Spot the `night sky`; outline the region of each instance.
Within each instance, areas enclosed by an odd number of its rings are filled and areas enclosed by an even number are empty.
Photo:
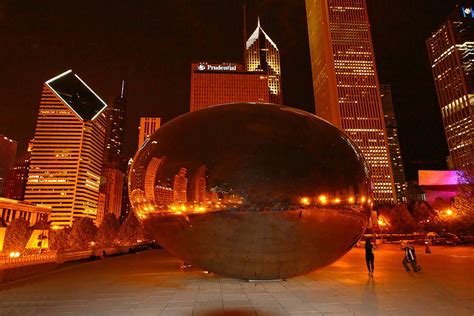
[[[19,141],[19,156],[25,149],[28,139],[32,138],[43,82],[69,69],[73,70],[97,93],[108,103],[119,94],[121,80],[126,79],[125,93],[128,103],[126,125],[125,153],[131,157],[136,149],[138,116],[160,116],[165,122],[189,110],[190,66],[191,61],[241,62],[243,46],[242,0],[165,0],[76,1],[52,0],[0,0],[0,133]],[[380,82],[391,84],[398,124],[402,151],[408,178],[415,179],[417,168],[446,168],[445,159],[448,153],[438,104],[424,41],[456,5],[454,0],[367,0]],[[285,104],[314,113],[314,105],[304,0],[247,0],[247,24],[248,36],[255,29],[257,16],[261,17],[262,27],[278,46],[281,54],[283,96]]]

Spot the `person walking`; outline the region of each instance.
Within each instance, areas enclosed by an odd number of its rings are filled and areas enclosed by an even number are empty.
[[[422,269],[420,265],[418,265],[416,255],[415,248],[411,245],[408,243],[404,246],[403,250],[405,251],[405,255],[403,260],[402,263],[404,267],[407,272],[411,272],[409,268],[408,263],[410,263],[414,272],[418,272]]]
[[[373,276],[374,268],[374,255],[373,250],[375,249],[375,245],[371,243],[371,239],[369,238],[367,238],[365,244],[365,256],[367,268],[369,273],[368,272],[369,277],[372,276]]]

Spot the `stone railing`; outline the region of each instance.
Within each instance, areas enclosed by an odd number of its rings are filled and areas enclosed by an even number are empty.
[[[39,264],[52,262],[53,263],[57,262],[57,251],[49,251],[39,254],[25,254],[18,256],[20,257],[13,258],[7,255],[0,256],[0,269],[9,269],[24,266]]]

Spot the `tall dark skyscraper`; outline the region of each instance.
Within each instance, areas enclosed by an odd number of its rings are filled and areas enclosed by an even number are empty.
[[[282,104],[281,75],[280,58],[280,54],[277,46],[265,32],[261,26],[260,21],[258,18],[257,27],[248,39],[246,43],[245,58],[245,66],[247,71],[252,72],[264,72],[268,77],[268,87],[270,94],[270,102],[278,104]]]
[[[473,6],[457,6],[452,14],[447,18],[446,22],[429,37],[426,42],[436,88],[449,150],[448,166],[453,169],[466,169],[474,167],[474,49],[474,17]]]
[[[5,136],[0,134],[0,196],[3,196],[3,192],[5,181],[10,170],[15,164],[15,159],[17,147],[17,142]]]
[[[124,125],[127,103],[124,95],[125,81],[122,81],[120,95],[114,101],[112,106],[106,109],[107,124],[103,164],[102,168],[100,194],[101,192],[102,203],[99,203],[98,211],[97,224],[100,224],[106,213],[112,213],[120,220],[122,208],[122,200],[124,177],[124,172],[122,164],[122,153],[124,137]]]
[[[358,146],[368,163],[371,171],[375,201],[379,203],[392,203],[396,201],[396,197],[382,107],[368,14],[365,0],[306,0],[306,7],[314,93],[315,98],[316,114],[346,132]]]
[[[397,202],[407,202],[406,193],[407,195],[407,185],[403,163],[399,141],[397,123],[393,105],[391,86],[381,84],[380,87],[381,97],[384,115],[388,144],[392,167],[397,198]]]
[[[32,142],[30,142],[27,151],[23,157],[11,168],[6,179],[4,187],[4,195],[6,198],[18,200],[23,200],[25,192],[28,175],[30,164],[31,156]]]
[[[111,167],[119,167],[121,161],[121,157],[123,149],[124,126],[127,102],[124,95],[125,81],[122,82],[120,94],[114,101],[112,106],[106,110],[107,121],[106,140],[104,155],[104,165]]]

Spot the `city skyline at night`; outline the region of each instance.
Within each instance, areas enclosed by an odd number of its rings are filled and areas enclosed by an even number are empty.
[[[127,113],[125,128],[127,132],[124,150],[126,156],[131,157],[136,149],[136,128],[139,116],[161,116],[163,123],[189,110],[189,65],[192,60],[226,60],[240,62],[242,58],[242,43],[237,39],[242,38],[242,3],[238,1],[225,4],[232,13],[225,18],[214,15],[215,21],[211,24],[190,18],[195,13],[221,9],[216,2],[211,7],[191,4],[178,7],[173,4],[157,4],[162,10],[150,10],[139,23],[132,23],[127,28],[119,27],[116,35],[108,36],[113,25],[127,25],[136,18],[125,4],[109,8],[116,13],[109,27],[104,27],[100,18],[101,7],[92,12],[81,6],[74,12],[61,6],[47,6],[40,8],[28,1],[23,4],[10,4],[4,7],[1,23],[6,26],[6,51],[19,51],[6,57],[5,72],[0,78],[6,97],[4,102],[14,105],[9,112],[2,106],[0,133],[19,141],[18,156],[25,151],[27,142],[31,138],[41,83],[64,68],[75,67],[106,100],[112,100],[123,78],[127,79],[127,97],[130,108]],[[433,102],[436,98],[430,72],[426,52],[398,47],[399,51],[392,50],[393,43],[383,39],[388,31],[396,39],[401,38],[401,32],[412,43],[424,47],[424,39],[439,26],[455,4],[441,1],[435,5],[430,1],[416,3],[402,2],[394,9],[386,2],[368,0],[368,9],[371,22],[378,69],[383,82],[391,82],[397,106],[395,110],[399,123],[400,141],[409,178],[416,178],[416,170],[421,167],[445,168],[446,150],[439,111]],[[312,112],[315,108],[312,99],[310,65],[305,18],[304,1],[289,4],[269,1],[259,3],[248,1],[247,6],[248,19],[247,28],[253,31],[258,15],[267,33],[278,46],[284,78],[281,83],[286,104]],[[49,34],[44,33],[50,28],[58,30],[57,25],[65,19],[73,19],[79,13],[87,16],[97,32],[91,32],[69,23],[70,32],[87,44],[81,48],[67,38],[63,39],[65,44],[56,55],[48,53],[53,48],[58,49],[57,37],[61,36],[55,31]],[[413,84],[400,80],[402,72],[412,68],[413,63],[421,71],[413,76],[419,85],[420,93],[411,90]],[[174,10],[180,23],[169,23],[156,19],[155,13],[169,11]],[[164,36],[159,43],[151,43],[146,34],[161,34],[165,25],[172,37]],[[43,30],[32,28],[38,18],[51,22]],[[396,13],[404,12],[409,14],[396,14],[382,17],[388,6]],[[399,27],[413,30],[413,36],[393,27],[395,22]],[[54,7],[68,13],[64,15],[53,17]],[[31,74],[26,81],[21,76],[27,65]],[[11,38],[9,34],[24,34],[23,39]],[[142,34],[129,43],[130,34]],[[20,120],[13,118],[21,108],[22,115]],[[157,51],[158,45],[165,45],[170,49]],[[77,52],[73,55],[60,53],[67,50]],[[149,52],[134,49],[149,46]],[[9,65],[19,65],[14,74]],[[415,126],[425,126],[412,135]],[[117,55],[105,63],[103,57]],[[36,62],[41,58],[48,60],[43,65]],[[184,31],[189,28],[185,25],[194,25],[192,32]],[[21,26],[16,23],[17,18],[26,22]],[[23,86],[21,94],[13,85]],[[223,29],[215,30],[211,25],[220,25]],[[420,8],[424,8],[424,14],[416,19],[420,12]],[[189,45],[187,50],[177,50],[184,45]],[[118,54],[109,54],[108,49],[112,49]],[[151,59],[150,54],[162,57]],[[15,59],[22,56],[22,64]],[[55,56],[54,60],[49,59],[48,55]],[[426,116],[417,123],[422,115]],[[230,18],[235,23],[228,23]],[[430,130],[429,135],[423,130]]]

